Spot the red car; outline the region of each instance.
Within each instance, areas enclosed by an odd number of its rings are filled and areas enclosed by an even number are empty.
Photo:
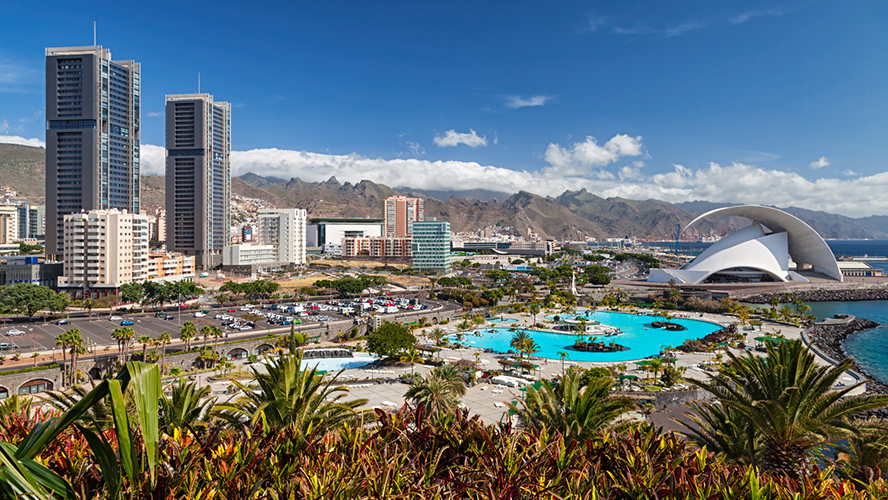
[[[237,309],[232,308],[227,310],[229,311],[227,312],[233,312],[231,313],[237,312]]]

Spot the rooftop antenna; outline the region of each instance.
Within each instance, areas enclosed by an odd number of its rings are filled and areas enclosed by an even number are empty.
[[[198,74],[198,95],[200,92],[200,71]]]
[[[93,45],[95,46],[97,45],[96,28],[96,23],[94,20],[94,41]]]

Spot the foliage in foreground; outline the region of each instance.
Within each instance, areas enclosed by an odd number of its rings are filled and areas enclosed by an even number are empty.
[[[324,432],[292,426],[264,432],[259,425],[198,435],[180,428],[158,437],[156,477],[115,473],[116,484],[106,480],[100,471],[115,471],[114,455],[119,449],[110,429],[100,436],[84,428],[70,427],[34,457],[71,485],[55,498],[196,498],[476,498],[480,499],[563,498],[630,499],[642,498],[819,499],[847,499],[882,498],[888,491],[881,480],[860,484],[832,479],[830,468],[800,480],[764,475],[749,467],[726,465],[712,452],[690,449],[686,442],[647,426],[620,433],[601,431],[588,440],[571,440],[545,430],[515,430],[506,424],[486,426],[460,412],[436,420],[405,408],[395,414],[379,413],[376,428],[346,427]],[[21,439],[28,426],[10,424],[9,416],[4,424],[21,435],[4,434],[4,438],[25,447]],[[141,447],[143,431],[137,425],[126,445]],[[3,450],[13,453],[14,445],[5,443]],[[146,472],[136,456],[136,470]]]

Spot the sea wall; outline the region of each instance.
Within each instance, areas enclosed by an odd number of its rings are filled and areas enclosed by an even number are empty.
[[[826,302],[855,301],[888,300],[888,289],[884,288],[838,288],[834,289],[803,290],[790,292],[793,300],[799,299],[805,302]],[[785,293],[766,293],[741,298],[740,301],[756,304],[767,304],[770,298],[775,297],[780,299],[781,303],[785,303]]]
[[[836,318],[830,318],[814,324],[805,330],[804,336],[823,357],[832,362],[837,363],[846,358],[850,358],[843,347],[844,341],[851,335],[857,332],[877,327],[879,323],[849,315],[836,315]],[[888,386],[876,381],[861,367],[855,363],[853,369],[859,374],[863,374],[867,379],[867,393],[877,393],[888,394]]]

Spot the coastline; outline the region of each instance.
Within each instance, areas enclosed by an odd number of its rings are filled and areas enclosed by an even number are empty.
[[[888,288],[854,288],[852,289],[832,289],[810,290],[795,291],[791,293],[793,300],[799,299],[805,302],[847,302],[888,300]],[[775,297],[781,300],[781,303],[785,303],[785,293],[778,293],[774,292],[747,296],[740,299],[741,301],[754,304],[767,304],[770,298]]]
[[[866,394],[888,394],[888,385],[877,380],[852,357],[848,355],[843,346],[846,339],[855,333],[877,327],[880,324],[866,319],[850,316],[843,318],[829,318],[808,328],[805,333],[810,341],[814,345],[835,362],[851,358],[854,371],[866,376],[868,380]]]

